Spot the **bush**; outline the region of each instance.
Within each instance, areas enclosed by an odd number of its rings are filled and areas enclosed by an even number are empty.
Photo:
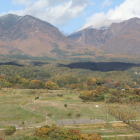
[[[104,95],[105,93],[100,91],[100,93],[98,90],[94,90],[90,91],[86,90],[84,91],[80,94],[79,98],[81,98],[84,103],[84,100],[91,100],[96,102],[97,101],[103,101],[104,99]]]
[[[64,107],[67,107],[67,104],[64,104]]]
[[[104,93],[102,92],[98,92],[100,93],[95,93],[94,95],[94,92],[91,98],[91,100],[96,102],[101,101],[105,100],[104,99]]]
[[[138,95],[134,95],[132,96],[128,96],[128,100],[130,101],[139,102],[140,100],[140,96]]]
[[[80,117],[82,115],[80,114],[76,114],[76,117]]]
[[[57,125],[53,125],[49,127],[49,134],[48,131],[44,131],[42,128],[42,127],[38,129],[37,130],[35,134],[37,136],[41,138],[44,138],[44,140],[47,140],[45,139],[50,140],[102,140],[100,136],[98,134],[94,133],[83,134],[81,131],[74,129],[66,129],[66,130],[56,126]],[[46,129],[46,126],[45,127]],[[47,127],[48,129],[48,126]]]
[[[51,131],[51,127],[47,125],[45,125],[43,126],[37,130],[36,129],[35,136],[42,137],[46,137],[48,134],[49,136],[49,134]]]
[[[112,103],[119,102],[118,98],[112,95],[106,95],[105,100],[106,103]]]
[[[58,97],[63,97],[63,94],[57,94]]]
[[[16,127],[14,126],[9,126],[5,131],[5,135],[8,135],[6,136],[11,135],[16,131]]]

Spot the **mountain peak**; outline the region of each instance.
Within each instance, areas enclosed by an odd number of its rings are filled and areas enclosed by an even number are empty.
[[[0,20],[2,17],[2,19],[11,18],[17,18],[15,19],[22,17],[14,14],[5,14],[7,15],[0,16]]]
[[[113,21],[111,20],[97,21],[91,24],[91,23],[83,27],[77,31],[68,36],[70,38],[73,40],[84,43],[88,45],[93,45],[99,48],[108,52],[113,52],[131,54],[140,54],[140,49],[139,45],[140,39],[139,40],[140,32],[140,18],[135,17],[128,20],[122,21]]]
[[[12,14],[6,14],[8,15],[1,16],[0,19],[0,28],[3,30],[7,29],[14,25],[20,18],[21,18],[23,17]]]
[[[89,29],[87,28],[91,29],[90,28],[96,29],[100,29],[100,30],[109,28],[112,23],[119,23],[123,21],[121,20],[113,20],[106,19],[102,20],[96,20],[93,22],[91,22],[82,27],[75,32],[85,29]]]
[[[75,42],[69,39],[60,32],[58,28],[47,22],[34,17],[29,15],[22,16],[18,16],[10,14],[0,17],[0,52],[4,54],[10,54],[10,55],[19,53],[26,54],[33,56],[45,56],[50,57],[63,58],[68,57],[73,54],[82,54],[86,49],[86,52],[91,52],[87,46],[80,43]],[[95,49],[94,46],[91,50],[93,51]]]

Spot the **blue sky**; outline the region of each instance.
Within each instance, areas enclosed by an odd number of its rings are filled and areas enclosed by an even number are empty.
[[[45,21],[49,22],[57,27],[62,31],[65,33],[71,33],[83,26],[98,20],[108,19],[113,20],[126,20],[133,17],[140,17],[140,0],[3,0],[5,1],[1,2],[0,9],[0,16],[10,13],[19,15],[23,16],[24,15],[31,15],[41,19]]]

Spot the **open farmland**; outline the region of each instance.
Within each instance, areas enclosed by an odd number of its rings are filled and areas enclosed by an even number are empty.
[[[24,128],[25,132],[27,131],[31,132],[26,128],[32,128],[41,126],[46,124],[50,124],[54,123],[60,125],[63,129],[67,129],[71,128],[80,130],[85,133],[93,132],[98,133],[106,140],[106,136],[110,135],[116,137],[113,135],[133,134],[134,132],[129,126],[120,122],[115,118],[107,113],[106,103],[102,102],[94,102],[90,101],[84,102],[79,98],[79,91],[59,90],[36,89],[12,89],[4,88],[0,90],[0,125],[1,129],[5,128],[9,125],[17,126],[15,128]],[[73,124],[72,123],[77,120],[81,120],[80,122]],[[91,119],[92,121],[90,124],[87,119]],[[124,104],[118,106],[122,107],[126,107]],[[67,125],[66,121],[69,121],[68,125]],[[62,125],[62,121],[63,123],[65,125]],[[132,110],[129,107],[127,108]],[[16,132],[19,133],[19,131]]]
[[[103,102],[82,102],[82,101],[79,97],[79,92],[61,90],[51,91],[44,89],[38,89],[40,90],[32,89],[1,89],[0,94],[0,120],[1,124],[3,124],[1,127],[10,123],[10,124],[14,125],[14,123],[19,126],[21,124],[19,123],[31,124],[35,124],[43,122],[46,122],[46,117],[51,118],[48,120],[52,120],[52,122],[56,123],[61,120],[72,119],[100,119],[104,121],[113,121],[116,119],[108,114],[107,115],[106,109]]]

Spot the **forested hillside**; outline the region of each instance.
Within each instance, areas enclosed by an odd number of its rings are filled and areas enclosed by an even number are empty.
[[[1,81],[1,88],[4,87],[28,88],[48,88],[44,85],[48,82],[52,82],[55,86],[54,89],[57,88],[57,89],[62,88],[74,88],[72,89],[78,88],[85,89],[84,84],[88,82],[91,78],[95,79],[95,85],[97,83],[109,88],[115,88],[119,89],[124,88],[125,85],[129,85],[131,88],[140,87],[140,78],[139,65],[134,64],[130,63],[95,63],[91,62],[85,63],[68,63],[48,61],[26,61],[26,63],[21,63],[21,64],[14,62],[5,63],[1,63],[0,69]],[[118,85],[116,84],[119,83]]]

